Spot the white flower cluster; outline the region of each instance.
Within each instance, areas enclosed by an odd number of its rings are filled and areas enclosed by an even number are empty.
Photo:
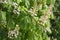
[[[30,12],[32,16],[37,16],[38,6],[36,0],[34,2],[34,7],[33,5],[32,9],[28,10],[28,12]]]
[[[46,23],[49,18],[49,16],[50,16],[52,12],[52,7],[54,6],[50,5],[44,15],[43,14],[39,20],[40,24],[42,21],[42,23]]]
[[[34,8],[33,6],[29,11],[28,9],[29,14],[30,12],[32,16],[37,16],[38,10],[41,9],[42,9],[42,4],[37,5],[36,1],[34,4]]]
[[[18,14],[19,15],[20,14],[20,10],[18,10],[14,9],[13,12],[14,14]]]
[[[14,6],[15,10],[18,6],[18,4],[16,2],[12,2],[12,6]]]
[[[37,10],[30,9],[29,11],[28,9],[29,14],[30,12],[32,16],[37,16],[36,11],[39,11]]]
[[[45,25],[48,21],[49,20],[49,16],[50,16],[52,12],[52,7],[54,6],[50,5],[44,15],[42,15],[38,22],[38,23],[43,25],[44,27]],[[47,32],[51,33],[50,27],[46,27],[44,30],[45,32],[49,31]]]
[[[8,35],[8,37],[12,39],[12,37],[18,38],[17,37],[19,34],[19,27],[18,26],[20,25],[16,25],[15,29],[13,30],[9,30]]]
[[[0,3],[7,3],[7,0],[0,0]]]
[[[14,14],[18,14],[19,16],[20,12],[20,6],[17,6],[19,5],[15,2],[13,2],[12,5],[14,8],[13,12]]]

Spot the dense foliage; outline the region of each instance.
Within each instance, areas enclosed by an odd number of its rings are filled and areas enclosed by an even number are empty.
[[[60,31],[60,24],[59,26],[60,22],[60,8],[58,7],[60,7],[59,3],[60,5],[60,0],[0,0],[0,40],[60,40],[60,33],[59,35]]]
[[[52,28],[51,26],[52,32],[51,37],[54,37],[52,39],[60,40],[60,0],[56,0],[54,7],[54,11],[53,11],[55,18],[56,19],[51,20],[51,22]]]

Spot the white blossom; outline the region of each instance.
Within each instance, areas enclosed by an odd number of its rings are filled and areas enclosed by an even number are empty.
[[[13,1],[12,6],[14,6],[15,9],[18,8],[18,5],[15,1],[14,3]]]
[[[0,3],[7,3],[7,0],[0,0]]]
[[[16,39],[19,34],[19,28],[17,24],[14,30],[9,30],[8,35],[9,38],[15,37]]]
[[[13,12],[15,15],[17,12],[17,10],[14,9]]]

